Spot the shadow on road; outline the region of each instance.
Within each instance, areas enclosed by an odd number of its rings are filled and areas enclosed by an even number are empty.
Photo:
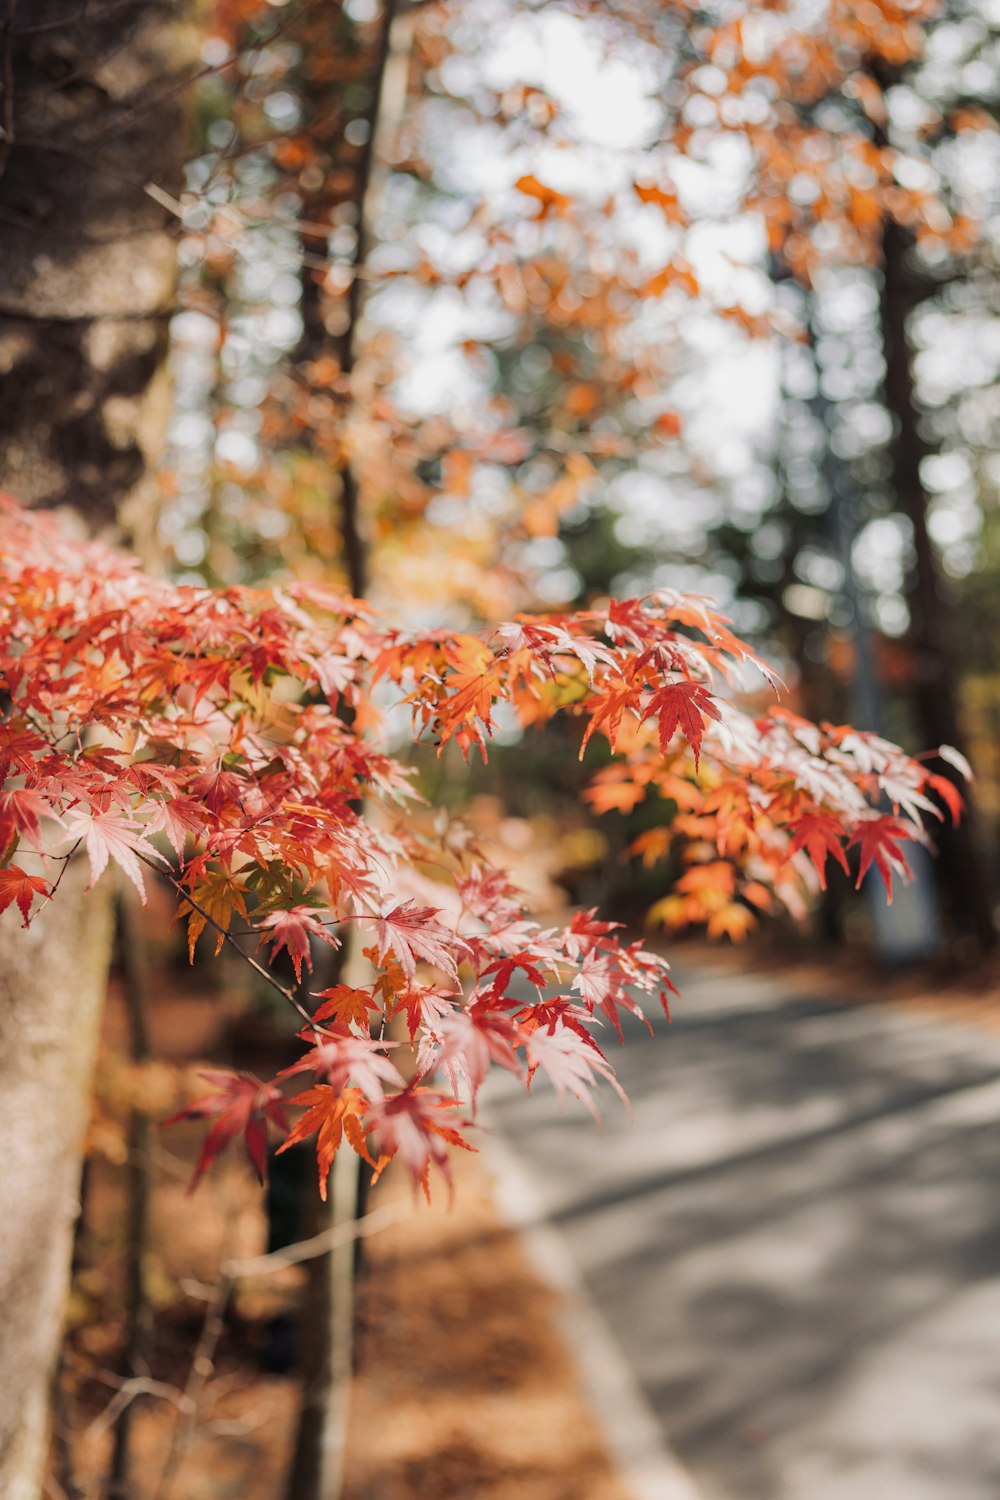
[[[561,1115],[551,1093],[493,1094],[491,1115],[523,1160],[654,1408],[670,1443],[714,1500],[996,1500],[1000,1479],[1000,1038],[873,1004],[833,1004],[781,992],[780,981],[699,972],[680,977],[684,1001],[673,1024],[650,1039],[636,1022],[614,1061],[635,1107],[634,1124],[610,1115],[602,1138],[585,1115]]]

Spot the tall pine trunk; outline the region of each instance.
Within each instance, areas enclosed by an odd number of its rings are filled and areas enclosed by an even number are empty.
[[[184,83],[196,36],[185,3],[96,6],[91,18],[77,0],[8,0],[0,33],[0,124],[0,485],[29,505],[70,508],[82,530],[124,536],[149,555],[155,533],[150,472],[165,438],[168,408],[164,360],[174,283],[176,221],[161,204],[178,191],[184,140]],[[86,891],[87,870],[74,859],[55,898],[25,931],[9,911],[0,924],[0,1094],[8,1123],[0,1200],[0,1489],[3,1500],[39,1500],[46,1453],[48,1389],[60,1337],[80,1179],[80,1150],[110,955],[112,918],[110,890]]]

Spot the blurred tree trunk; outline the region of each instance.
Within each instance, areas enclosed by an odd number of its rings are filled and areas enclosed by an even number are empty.
[[[183,88],[197,39],[186,0],[170,5],[147,0],[86,10],[77,0],[7,0],[0,35],[0,248],[0,486],[29,504],[75,510],[81,530],[123,533],[149,557],[155,532],[150,473],[165,438],[168,407],[164,360],[174,283],[174,218],[154,195],[176,195],[183,156]],[[80,1178],[80,1152],[111,947],[111,888],[86,893],[87,868],[73,859],[54,901],[24,931],[8,912],[0,929],[0,1072],[9,1128],[0,1191],[0,1492],[5,1500],[39,1500],[46,1450],[49,1379],[60,1336]]]
[[[289,1500],[334,1500],[340,1495],[349,1383],[353,1360],[354,1284],[361,1241],[309,1261],[300,1329],[299,1358],[303,1395],[286,1493]],[[350,410],[364,292],[363,276],[371,244],[372,196],[377,174],[380,129],[385,129],[384,110],[387,75],[393,64],[405,72],[411,43],[404,0],[382,0],[367,82],[367,100],[361,118],[367,130],[353,166],[352,198],[356,235],[342,331],[332,337],[325,325],[321,283],[304,258],[302,272],[303,333],[298,354],[303,363],[331,352],[339,362],[346,412]],[[362,1215],[366,1207],[365,1182],[355,1155],[340,1151],[330,1178],[328,1200],[323,1204],[310,1177],[307,1184],[306,1233],[313,1235]],[[346,454],[339,467],[340,519],[345,568],[352,596],[363,598],[369,583],[368,549],[357,478],[351,459]],[[361,984],[359,942],[353,929],[346,935],[337,977]],[[304,83],[303,92],[313,112],[318,102]],[[342,25],[342,17],[333,16],[330,25]],[[344,128],[338,117],[334,131]]]
[[[0,1492],[6,1500],[39,1500],[47,1444],[47,1413],[51,1371],[60,1338],[80,1180],[80,1144],[88,1113],[92,1070],[111,947],[112,909],[106,890],[84,894],[87,866],[74,860],[54,901],[39,912],[28,931],[6,923],[0,943],[0,1090],[8,1123],[0,1188],[0,1431]]]
[[[955,647],[946,584],[928,528],[929,499],[920,473],[922,460],[932,451],[920,428],[908,331],[909,320],[920,299],[922,289],[909,264],[910,239],[906,230],[889,218],[883,228],[880,309],[885,365],[884,400],[893,422],[890,450],[894,494],[900,511],[908,517],[913,531],[914,563],[907,598],[911,616],[910,638],[914,657],[913,711],[922,741],[927,748],[947,744],[963,749],[956,692],[961,666]],[[935,837],[940,852],[937,867],[947,914],[956,930],[974,937],[987,950],[995,943],[991,891],[983,858],[976,842],[971,806],[958,828],[943,824]],[[933,770],[956,781],[955,771],[946,762],[937,761]]]

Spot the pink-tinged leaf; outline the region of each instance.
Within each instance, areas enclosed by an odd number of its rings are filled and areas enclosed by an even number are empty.
[[[662,956],[642,949],[641,942],[637,941],[616,950],[616,957],[625,983],[659,999],[668,1020],[670,1020],[669,995],[678,996],[679,992],[669,976],[669,964]]]
[[[28,788],[15,788],[0,793],[0,853],[8,848],[14,838],[24,834],[37,845],[41,837],[40,818],[58,818],[51,803],[37,792]]]
[[[206,814],[197,804],[186,798],[171,798],[167,800],[158,800],[153,805],[153,811],[145,826],[149,835],[162,832],[173,848],[179,860],[183,860],[187,836],[199,837],[205,832]]]
[[[522,1039],[520,1028],[508,1015],[490,1008],[486,1000],[461,1008],[453,1009],[427,1031],[420,1049],[419,1064],[422,1074],[434,1067],[442,1069],[456,1090],[460,1079],[467,1084],[474,1102],[491,1065],[496,1064],[519,1075],[522,1065],[513,1047]]]
[[[377,935],[378,954],[380,963],[391,949],[407,978],[411,982],[415,977],[417,959],[422,959],[457,979],[457,964],[470,955],[469,945],[452,930],[435,921],[439,909],[427,906],[418,906],[410,900],[371,920]]]
[[[589,1012],[599,1010],[611,1022],[620,1042],[624,1041],[619,1011],[624,1010],[640,1019],[652,1034],[652,1027],[641,1007],[625,988],[625,979],[615,956],[592,951],[585,956],[578,972],[572,982],[571,988],[577,991]]]
[[[520,918],[522,911],[522,899],[505,871],[493,869],[484,869],[477,864],[473,864],[469,877],[456,880],[456,888],[464,906],[492,928],[507,924]]]
[[[48,895],[50,889],[48,881],[43,877],[29,874],[17,866],[0,869],[0,914],[15,902],[23,917],[23,925],[28,926],[32,901],[35,895]]]
[[[970,783],[975,780],[971,765],[967,759],[961,752],[951,745],[941,745],[937,753],[939,757],[958,771],[963,778]]]
[[[452,1111],[460,1107],[460,1100],[434,1092],[413,1083],[399,1093],[371,1101],[366,1115],[371,1127],[370,1138],[380,1157],[391,1158],[398,1154],[410,1173],[415,1185],[421,1185],[429,1199],[429,1168],[436,1165],[450,1182],[449,1154],[452,1148],[473,1149],[457,1128],[469,1122],[462,1120],[453,1123]]]
[[[233,1074],[206,1072],[199,1075],[216,1087],[217,1092],[204,1096],[162,1122],[162,1128],[189,1119],[214,1119],[205,1138],[188,1190],[193,1191],[207,1169],[232,1140],[242,1134],[248,1158],[259,1181],[266,1182],[266,1150],[268,1121],[284,1130],[288,1129],[281,1092],[275,1084],[267,1084],[248,1073]]]
[[[627,1106],[628,1101],[615,1076],[611,1065],[592,1041],[558,1021],[553,1028],[536,1030],[529,1036],[526,1046],[529,1076],[540,1067],[552,1083],[562,1105],[569,1094],[582,1101],[595,1119],[601,1119],[591,1094],[597,1082],[606,1081]]]
[[[357,680],[357,665],[344,654],[331,650],[314,658],[313,665],[317,680],[324,694],[333,701]]]
[[[303,963],[310,973],[313,967],[310,946],[310,936],[336,949],[340,941],[330,932],[328,922],[313,908],[301,905],[285,911],[269,914],[257,924],[262,935],[257,946],[273,938],[268,961],[272,963],[282,950],[287,951],[292,962],[297,983],[301,981]]]
[[[66,841],[83,839],[90,865],[92,887],[112,860],[119,866],[138,892],[142,905],[147,902],[141,867],[136,851],[140,850],[145,857],[162,864],[163,858],[146,840],[146,829],[125,813],[114,811],[91,813],[81,810],[75,810],[66,817]]]
[[[396,1089],[405,1083],[399,1072],[385,1054],[385,1050],[396,1045],[392,1042],[370,1040],[356,1037],[345,1028],[343,1034],[323,1038],[295,1063],[278,1073],[279,1078],[290,1077],[305,1072],[314,1072],[341,1094],[352,1081],[370,1098],[381,1097],[385,1083]]]

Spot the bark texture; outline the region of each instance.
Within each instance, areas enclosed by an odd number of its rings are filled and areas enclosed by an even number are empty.
[[[28,505],[73,507],[93,528],[124,533],[149,560],[152,542],[152,469],[165,437],[168,399],[164,363],[174,285],[177,218],[163,204],[178,192],[184,155],[184,122],[195,39],[188,0],[134,0],[127,5],[80,6],[79,0],[8,0],[3,28],[3,139],[0,157],[0,483]]]
[[[4,0],[0,31],[0,486],[30,505],[71,508],[83,530],[122,536],[151,562],[155,554],[154,464],[165,440],[169,410],[164,356],[175,282],[176,218],[165,205],[178,190],[185,153],[184,120],[197,40],[190,0],[110,0],[89,7],[76,0]],[[106,987],[112,925],[110,894],[85,891],[86,871],[72,863],[54,900],[23,930],[11,911],[0,924],[0,1085],[8,1127],[0,1194],[0,1492],[4,1500],[39,1500],[46,1449],[50,1375],[59,1341],[80,1182],[80,1140],[89,1102],[95,1045]]]
[[[50,1380],[60,1337],[79,1193],[81,1137],[87,1121],[91,1078],[111,948],[112,906],[107,890],[85,891],[87,864],[73,860],[54,900],[41,910],[27,931],[5,923],[0,954],[0,1090],[7,1122],[0,1190],[0,1490],[4,1500],[38,1500],[47,1448],[47,1415]]]

